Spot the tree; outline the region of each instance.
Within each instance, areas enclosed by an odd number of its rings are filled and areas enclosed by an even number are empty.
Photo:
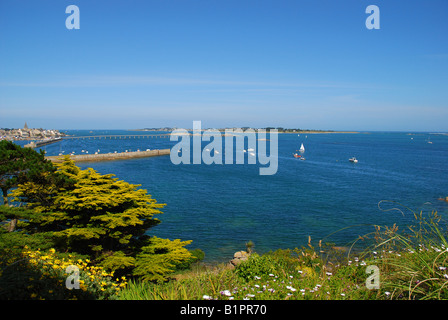
[[[163,208],[166,204],[160,204],[143,189],[139,189],[140,185],[134,185],[118,179],[112,174],[101,175],[91,168],[82,171],[70,158],[66,156],[63,162],[56,165],[58,169],[56,173],[65,177],[67,181],[73,182],[58,186],[40,186],[34,182],[30,182],[20,185],[13,193],[16,197],[28,202],[28,208],[39,214],[28,222],[30,229],[41,232],[52,230],[52,234],[58,247],[65,250],[89,255],[92,259],[111,270],[132,269],[136,266],[142,267],[142,261],[148,260],[147,252],[158,240],[145,235],[148,229],[161,222],[153,216],[162,213],[159,209]],[[161,272],[167,272],[173,266],[190,258],[191,254],[183,247],[189,243],[161,239],[171,253],[154,263],[160,264]],[[48,196],[43,203],[36,194],[41,187]],[[161,279],[158,271],[154,279]],[[55,187],[58,192],[52,192]]]
[[[137,256],[134,272],[135,275],[141,276],[143,280],[160,281],[166,280],[166,275],[175,270],[175,266],[191,259],[191,253],[183,247],[192,241],[185,241],[183,242],[178,239],[173,241],[156,237],[152,237],[149,244],[141,249],[143,250]]]
[[[3,205],[8,205],[8,191],[16,186],[20,183],[24,183],[28,181],[41,181],[47,179],[44,177],[52,174],[55,170],[51,162],[45,159],[43,150],[39,153],[30,148],[24,148],[9,141],[3,140],[0,143],[0,188],[2,192],[3,200]],[[9,226],[9,231],[14,231],[17,221],[17,217],[12,217]]]

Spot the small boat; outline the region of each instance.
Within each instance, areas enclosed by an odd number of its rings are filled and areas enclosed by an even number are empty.
[[[349,161],[353,163],[357,163],[359,161],[354,157],[350,158]]]
[[[300,160],[305,160],[305,158],[303,157],[301,157],[303,156],[297,153],[294,153],[293,155],[294,157],[299,159]]]
[[[305,150],[303,143],[302,142],[300,149],[299,150],[300,152],[304,152]]]

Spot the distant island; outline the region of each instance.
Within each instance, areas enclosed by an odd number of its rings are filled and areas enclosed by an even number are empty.
[[[25,127],[17,129],[1,128],[0,131],[0,140],[8,140],[12,141],[21,140],[40,140],[53,139],[60,138],[66,136],[65,134],[60,132],[57,130],[52,130],[39,128],[39,129],[32,128],[28,128],[27,122],[24,126]]]
[[[328,130],[306,129],[294,128],[272,127],[257,128],[249,127],[239,127],[241,128],[233,127],[226,128],[208,128],[211,129],[215,129],[221,132],[225,132],[225,130],[232,130],[241,129],[244,131],[249,129],[256,130],[263,130],[269,131],[277,128],[278,133],[298,133],[296,134],[305,133],[360,133],[355,131],[340,131]],[[162,127],[160,128],[151,128],[135,129],[130,131],[164,131],[171,132],[175,130],[181,128],[173,127]],[[192,131],[192,129],[188,129],[186,130]],[[202,129],[203,131],[208,129]]]

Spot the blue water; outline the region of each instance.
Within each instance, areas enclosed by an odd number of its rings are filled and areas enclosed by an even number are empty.
[[[168,156],[117,161],[77,164],[83,168],[91,167],[103,174],[114,173],[118,178],[134,184],[139,184],[159,202],[168,204],[163,210],[164,214],[157,216],[163,223],[149,230],[147,234],[172,239],[193,240],[189,248],[201,248],[206,254],[206,261],[221,261],[230,259],[235,251],[244,250],[246,241],[253,240],[257,253],[282,248],[295,248],[306,244],[310,235],[315,242],[322,239],[342,246],[373,230],[372,225],[391,225],[396,223],[402,228],[414,222],[411,212],[402,207],[404,215],[397,211],[382,212],[378,207],[379,200],[390,200],[400,203],[417,212],[437,210],[444,218],[448,218],[448,203],[437,199],[448,196],[448,136],[424,133],[375,133],[352,134],[279,134],[279,161],[277,174],[270,176],[260,176],[258,165],[208,165],[173,165]],[[56,155],[60,152],[82,154],[82,150],[105,153],[164,148],[169,148],[175,144],[167,139],[153,139],[149,138],[112,139],[68,140],[44,147],[48,155]],[[150,134],[155,132],[104,131],[67,131],[73,135]],[[306,161],[300,161],[291,156],[304,143]],[[354,155],[359,163],[351,163],[347,160]],[[392,208],[393,204],[385,203],[381,207]]]

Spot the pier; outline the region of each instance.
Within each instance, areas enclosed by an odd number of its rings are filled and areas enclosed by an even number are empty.
[[[58,137],[60,138],[48,139],[47,139],[35,142],[33,141],[30,143],[25,145],[24,147],[27,148],[36,148],[51,144],[58,142],[62,140],[62,138]]]
[[[122,160],[129,159],[150,157],[168,155],[170,154],[170,149],[156,149],[158,150],[141,151],[127,152],[115,153],[93,154],[72,155],[68,155],[70,159],[76,162],[94,162],[105,161]],[[46,156],[46,160],[47,159],[55,163],[63,162],[65,155],[60,155],[58,156]]]

